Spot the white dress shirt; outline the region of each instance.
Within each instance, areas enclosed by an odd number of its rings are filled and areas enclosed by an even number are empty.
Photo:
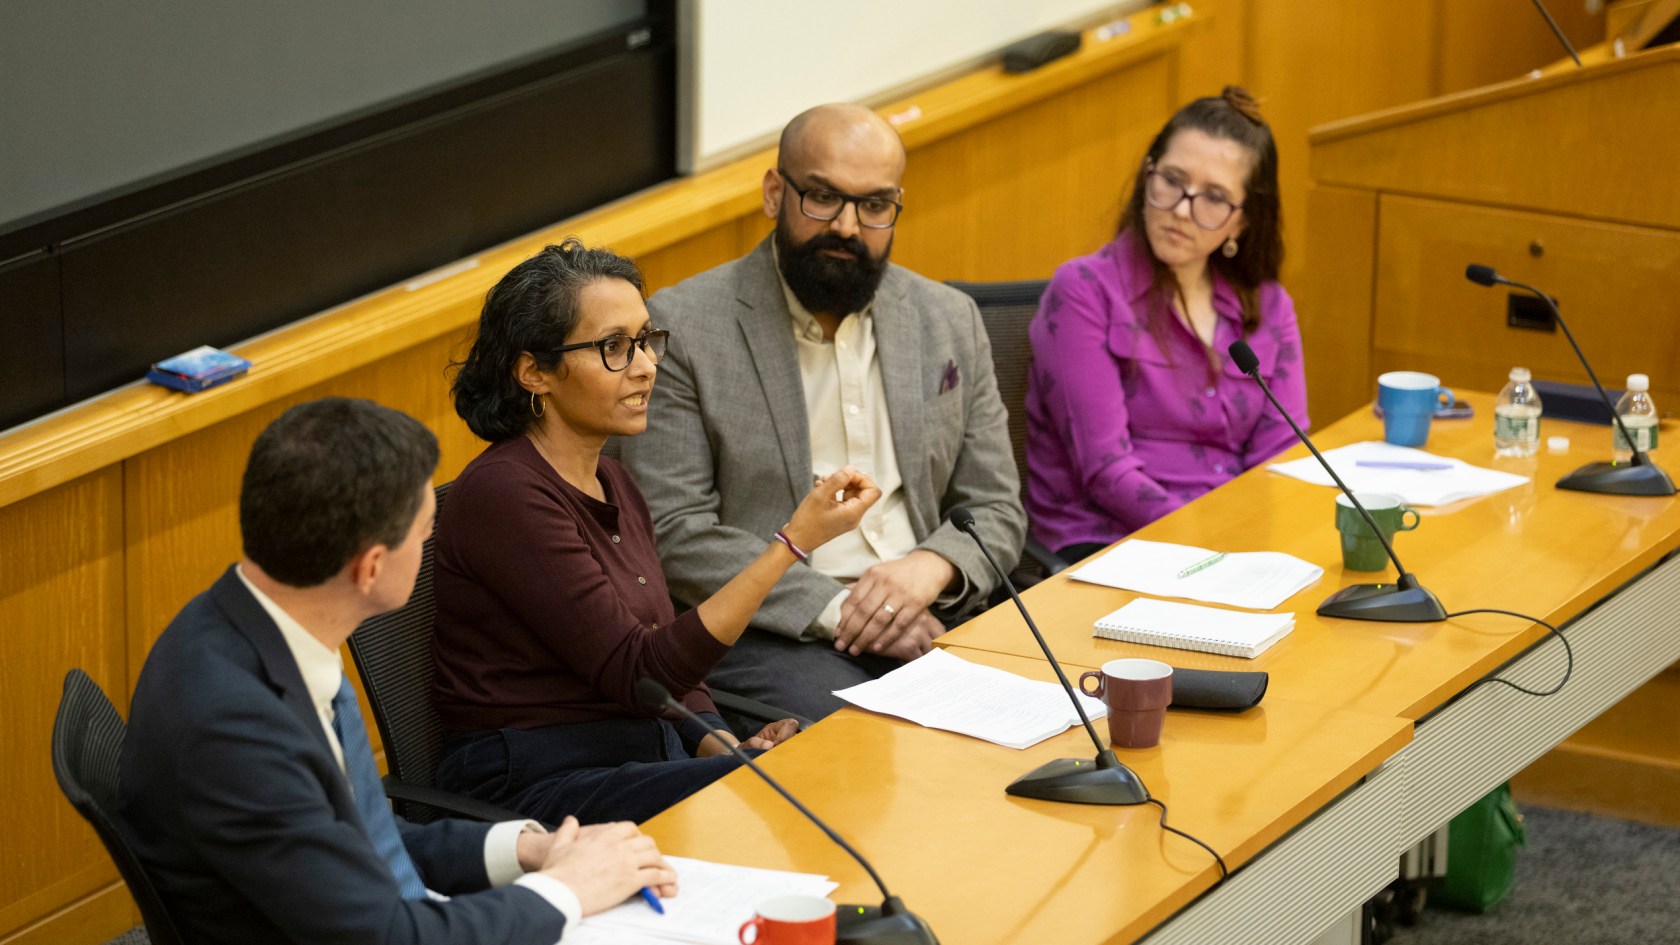
[[[239,566],[235,571],[246,588],[277,626],[302,675],[308,694],[341,771],[345,770],[343,751],[333,726],[334,714],[332,705],[345,674],[341,654],[325,645],[251,582]],[[492,826],[486,836],[484,847],[485,868],[492,887],[512,883],[526,887],[540,895],[565,916],[568,933],[582,921],[581,904],[574,892],[563,882],[541,873],[525,873],[517,858],[517,837],[525,831],[546,832],[535,820],[501,822]],[[449,898],[428,889],[428,895],[441,901]]]

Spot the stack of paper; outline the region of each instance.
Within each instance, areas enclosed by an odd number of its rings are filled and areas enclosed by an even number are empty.
[[[1322,577],[1323,568],[1282,552],[1227,553],[1214,564],[1180,578],[1180,573],[1210,559],[1215,552],[1190,546],[1131,538],[1069,573],[1070,578],[1116,588],[1166,597],[1174,597],[1262,610],[1272,609]]]
[[[1421,450],[1372,441],[1359,443],[1325,452],[1324,457],[1347,486],[1355,492],[1375,492],[1399,496],[1405,504],[1416,506],[1435,506],[1504,491],[1529,481],[1527,477],[1475,466],[1455,458],[1440,456]],[[1333,481],[1316,459],[1309,456],[1298,460],[1269,465],[1273,471],[1314,484],[1333,486]],[[1406,464],[1441,468],[1402,468]],[[1400,465],[1359,465],[1363,463]]]
[[[834,693],[860,708],[913,721],[926,727],[965,734],[1011,748],[1025,749],[1080,723],[1066,693],[1058,683],[1034,681],[997,668],[976,665],[938,648],[877,679]],[[1088,718],[1106,717],[1107,707],[1099,700],[1079,695]]]
[[[566,930],[565,945],[632,945],[679,942],[701,945],[737,945],[739,927],[754,916],[757,904],[777,896],[797,894],[825,897],[838,886],[825,876],[728,865],[670,855],[666,859],[679,874],[679,896],[661,900],[666,912],[661,916],[637,896],[614,908],[586,919],[579,928]]]
[[[1292,631],[1295,622],[1293,613],[1251,614],[1140,597],[1096,622],[1095,637],[1249,658],[1255,657]]]

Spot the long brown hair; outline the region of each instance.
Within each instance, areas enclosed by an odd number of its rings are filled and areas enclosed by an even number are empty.
[[[1178,132],[1195,129],[1215,138],[1231,140],[1246,148],[1255,157],[1245,187],[1246,195],[1242,211],[1247,222],[1236,255],[1228,258],[1218,251],[1209,257],[1209,265],[1235,289],[1241,304],[1244,336],[1257,329],[1261,318],[1258,297],[1261,285],[1277,279],[1284,256],[1275,141],[1252,96],[1240,86],[1226,86],[1219,96],[1199,98],[1180,109],[1155,136],[1137,170],[1117,228],[1117,235],[1131,231],[1148,246],[1143,226],[1147,174],[1164,153]],[[1170,299],[1183,296],[1172,271],[1151,252],[1149,257],[1153,274],[1149,294],[1148,328],[1164,354],[1168,351],[1165,339],[1171,322]],[[1210,351],[1209,372],[1217,370],[1218,354]]]

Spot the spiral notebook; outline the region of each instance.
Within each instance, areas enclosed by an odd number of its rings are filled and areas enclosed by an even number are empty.
[[[1250,658],[1256,657],[1290,632],[1295,622],[1293,613],[1246,613],[1139,597],[1095,622],[1095,636],[1106,639]]]

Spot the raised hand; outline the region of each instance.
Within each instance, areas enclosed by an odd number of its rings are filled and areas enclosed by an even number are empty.
[[[865,512],[881,497],[881,492],[872,479],[849,464],[817,481],[798,506],[783,531],[799,548],[808,552],[837,536],[856,528]]]

